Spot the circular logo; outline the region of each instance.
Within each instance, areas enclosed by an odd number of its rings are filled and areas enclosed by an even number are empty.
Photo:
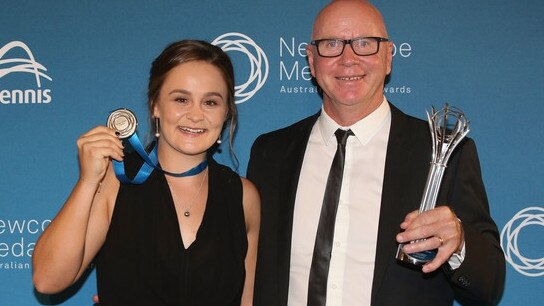
[[[527,258],[523,256],[518,248],[518,235],[525,226],[534,225],[544,226],[544,208],[540,207],[528,207],[518,212],[505,226],[501,232],[501,246],[505,252],[506,260],[520,273],[526,276],[534,277],[543,276],[544,274],[544,257],[538,258]]]
[[[269,66],[267,57],[263,50],[249,37],[240,33],[232,32],[221,35],[211,43],[222,48],[225,52],[236,51],[244,53],[247,57],[250,63],[250,69],[248,79],[242,84],[235,85],[235,98],[237,104],[245,102],[253,96],[264,84],[268,76]]]
[[[112,129],[116,130],[119,134],[118,138],[122,139],[130,137],[136,131],[137,121],[136,117],[133,112],[125,108],[121,108],[114,111],[110,114],[107,120],[107,126]]]

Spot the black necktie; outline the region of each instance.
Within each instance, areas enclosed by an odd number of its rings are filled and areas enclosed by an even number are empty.
[[[316,237],[309,278],[308,301],[307,306],[324,306],[326,302],[327,284],[328,274],[333,242],[335,222],[340,194],[343,174],[346,142],[349,135],[354,135],[351,130],[344,130],[338,129],[335,133],[338,142],[337,146],[337,150],[332,163],[327,181]]]

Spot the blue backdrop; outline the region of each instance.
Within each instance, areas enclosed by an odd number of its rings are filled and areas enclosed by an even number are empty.
[[[150,63],[168,43],[185,38],[206,39],[224,47],[235,62],[240,119],[235,148],[240,164],[238,171],[244,175],[251,144],[259,134],[284,126],[317,111],[321,102],[310,79],[304,47],[310,39],[313,18],[326,1],[252,1],[248,0],[126,1],[25,1],[3,1],[0,15],[0,141],[3,145],[0,182],[0,305],[91,305],[91,295],[96,292],[94,272],[67,293],[57,296],[42,296],[34,292],[31,280],[31,257],[35,241],[60,208],[78,176],[76,138],[94,125],[104,124],[109,112],[120,107],[131,108],[140,119],[139,135],[147,136],[146,89]],[[537,0],[506,1],[460,0],[456,1],[382,0],[374,2],[382,11],[396,47],[392,77],[385,90],[387,98],[407,113],[422,118],[431,105],[439,107],[447,102],[464,110],[472,125],[470,136],[476,140],[493,216],[502,232],[501,240],[507,259],[506,289],[500,305],[544,305],[544,163],[542,158],[544,121],[544,2]],[[226,149],[217,159],[232,166]]]

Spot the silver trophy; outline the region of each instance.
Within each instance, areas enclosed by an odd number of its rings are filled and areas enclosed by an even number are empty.
[[[437,111],[433,106],[431,113],[427,112],[428,121],[432,138],[432,157],[431,164],[421,202],[419,212],[420,213],[433,209],[435,206],[440,186],[447,163],[452,153],[457,146],[469,132],[469,122],[461,110],[445,104],[444,109]],[[431,250],[409,254],[404,252],[402,248],[404,244],[399,244],[397,251],[396,258],[398,260],[420,266],[432,260],[436,255],[437,250]]]

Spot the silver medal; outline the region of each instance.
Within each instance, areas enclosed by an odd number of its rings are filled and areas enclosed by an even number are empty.
[[[119,133],[118,137],[121,139],[127,138],[134,134],[136,130],[137,125],[137,121],[136,117],[133,112],[125,108],[121,108],[113,111],[109,116],[107,122],[108,127],[115,130]]]

